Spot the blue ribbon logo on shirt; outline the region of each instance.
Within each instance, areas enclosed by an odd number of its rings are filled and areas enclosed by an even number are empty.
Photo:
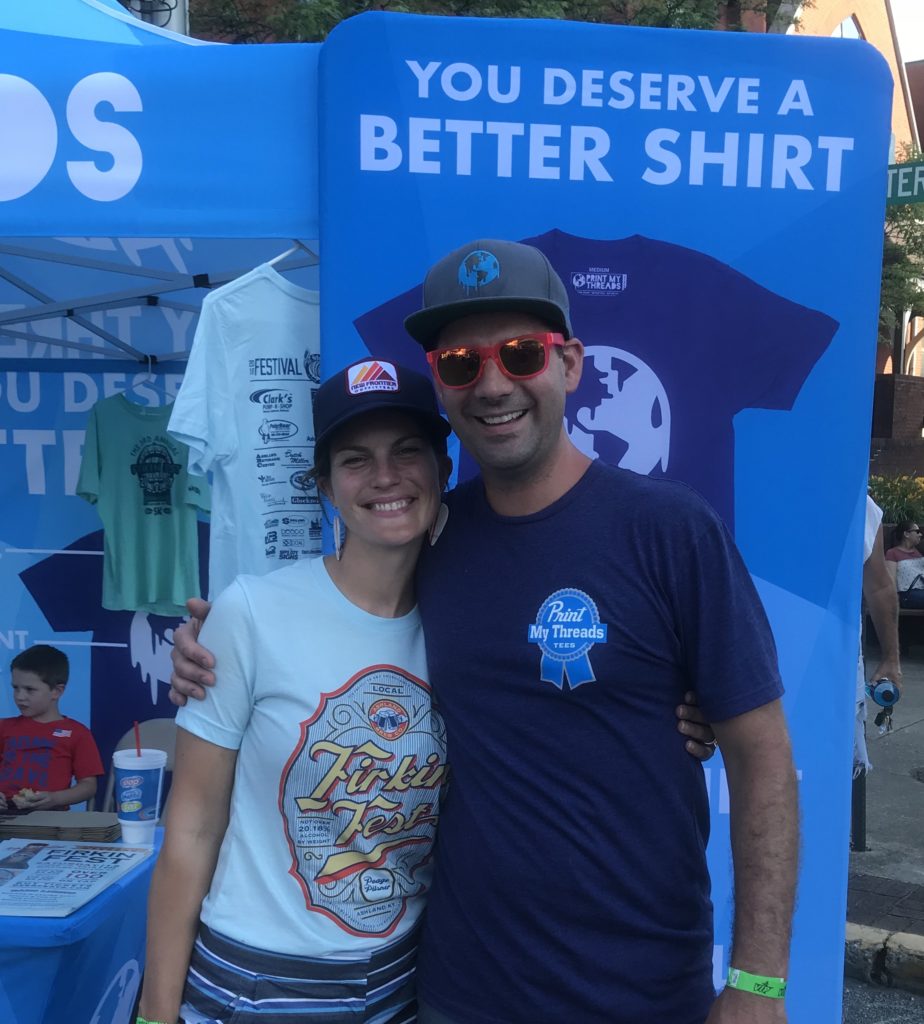
[[[536,621],[528,626],[528,641],[539,645],[541,652],[541,680],[552,683],[561,690],[566,679],[572,690],[595,679],[588,654],[595,643],[607,641],[607,625],[601,623],[596,603],[583,591],[568,588],[556,591],[543,602],[537,614]]]

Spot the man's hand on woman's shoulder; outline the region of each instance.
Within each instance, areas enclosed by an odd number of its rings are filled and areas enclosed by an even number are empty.
[[[173,666],[169,696],[172,703],[179,707],[185,706],[189,697],[199,700],[205,699],[205,687],[215,685],[215,676],[213,670],[215,662],[212,654],[198,643],[199,632],[211,608],[211,603],[194,598],[185,602],[191,618],[174,632],[174,645],[171,655]]]

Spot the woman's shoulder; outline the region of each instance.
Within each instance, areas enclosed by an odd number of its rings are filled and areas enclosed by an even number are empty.
[[[920,559],[924,559],[924,555],[919,550],[915,549],[909,551],[899,546],[895,546],[887,550],[885,556],[888,561],[899,562]]]

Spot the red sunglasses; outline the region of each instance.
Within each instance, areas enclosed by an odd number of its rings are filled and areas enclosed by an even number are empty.
[[[561,333],[551,332],[539,332],[500,341],[489,346],[464,345],[434,350],[427,353],[427,359],[433,374],[444,387],[451,389],[460,389],[472,386],[480,379],[487,359],[492,359],[504,375],[515,381],[527,380],[544,372],[548,365],[551,346],[563,346],[565,339]]]

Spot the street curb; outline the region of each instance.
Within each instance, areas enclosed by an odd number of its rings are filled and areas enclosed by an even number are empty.
[[[924,993],[924,936],[909,933],[891,932],[881,929],[848,923],[846,927],[845,946],[845,975],[866,982],[917,993]]]

